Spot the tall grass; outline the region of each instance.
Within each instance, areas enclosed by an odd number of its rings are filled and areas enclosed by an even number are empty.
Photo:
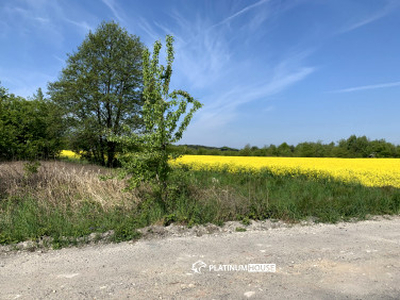
[[[318,222],[333,222],[352,219],[366,219],[369,215],[400,214],[400,189],[389,187],[367,187],[354,183],[345,183],[329,177],[312,178],[305,176],[276,175],[266,170],[257,173],[245,172],[232,173],[227,171],[195,171],[184,168],[176,168],[169,179],[167,206],[158,197],[157,190],[149,186],[129,191],[126,181],[117,179],[111,170],[91,165],[84,165],[62,162],[42,162],[36,172],[28,172],[24,162],[0,163],[0,243],[6,244],[29,240],[38,240],[44,236],[52,237],[53,247],[59,247],[76,242],[78,238],[83,239],[92,233],[114,232],[110,238],[116,241],[131,239],[137,237],[136,229],[155,223],[167,225],[173,222],[177,222],[191,226],[197,224],[213,223],[218,224],[231,220],[239,220],[246,222],[252,219],[279,219],[292,222],[310,218]]]
[[[244,172],[233,173],[226,171],[180,171],[180,176],[185,178],[183,186],[192,188],[184,190],[180,188],[180,197],[170,208],[169,214],[177,214],[177,221],[184,221],[179,218],[180,199],[184,199],[196,207],[195,211],[205,211],[193,222],[223,222],[228,220],[253,219],[262,219],[271,218],[294,222],[305,219],[311,218],[318,222],[337,222],[341,220],[364,219],[371,215],[400,214],[400,189],[392,187],[367,187],[357,183],[345,183],[330,177],[322,177],[311,179],[307,176],[276,175],[267,170],[255,174]]]
[[[28,196],[33,199],[39,202],[43,202],[59,209],[67,207],[69,205],[73,206],[88,200],[93,201],[105,209],[117,205],[131,206],[139,200],[137,196],[134,192],[128,193],[124,192],[127,186],[125,181],[118,180],[113,174],[112,170],[93,165],[82,165],[78,164],[54,161],[49,161],[41,162],[37,172],[27,172],[26,167],[26,162],[8,162],[0,164],[0,196],[8,198],[23,198]],[[109,177],[108,181],[101,179]]]
[[[56,238],[55,242],[59,243],[62,237],[79,237],[87,235],[93,232],[101,232],[118,229],[122,223],[128,223],[132,222],[131,218],[124,216],[135,210],[139,199],[138,191],[125,192],[126,182],[113,177],[111,170],[92,165],[84,165],[56,161],[52,162],[41,162],[37,172],[27,172],[26,163],[22,162],[0,163],[0,243],[20,242],[29,239],[36,239],[42,236],[52,236]]]

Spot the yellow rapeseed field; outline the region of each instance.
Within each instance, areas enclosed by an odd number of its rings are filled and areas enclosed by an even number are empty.
[[[74,152],[70,150],[62,150],[60,154],[60,157],[75,158],[80,158],[80,156]]]
[[[329,176],[347,182],[355,181],[367,186],[393,186],[400,189],[400,159],[378,159],[370,158],[362,159],[330,158],[264,157],[214,156],[206,155],[202,156],[190,155],[186,155],[171,163],[175,165],[183,164],[188,166],[192,169],[198,170],[202,169],[211,170],[217,170],[226,169],[231,172],[235,172],[241,170],[256,172],[264,168],[268,169],[275,174],[288,174],[292,175],[301,174],[309,175],[311,177]]]
[[[180,158],[170,163],[173,165],[183,164],[195,170],[220,170],[225,169],[231,172],[236,172],[241,170],[248,171],[257,172],[264,168],[268,169],[275,174],[288,174],[292,175],[301,174],[313,177],[331,176],[342,181],[347,182],[355,181],[367,186],[392,186],[400,189],[400,159],[383,159],[367,158],[363,159],[337,158],[316,158],[282,157],[251,157],[229,156],[195,155],[185,155]],[[60,156],[75,158],[79,158],[79,156],[73,152],[68,150],[63,150]]]

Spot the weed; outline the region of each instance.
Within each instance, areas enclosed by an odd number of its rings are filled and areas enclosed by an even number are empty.
[[[235,230],[237,232],[246,232],[247,230],[245,228],[241,227],[236,227]]]
[[[25,176],[28,177],[32,176],[33,174],[37,174],[40,166],[41,165],[40,162],[36,161],[29,161],[24,164],[23,168],[25,172]]]

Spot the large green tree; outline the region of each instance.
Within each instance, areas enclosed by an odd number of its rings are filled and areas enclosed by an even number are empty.
[[[79,151],[83,150],[89,158],[100,164],[110,166],[115,165],[115,156],[118,151],[118,143],[107,138],[109,134],[119,136],[124,134],[124,128],[129,128],[129,131],[135,131],[140,128],[141,120],[140,115],[142,103],[142,52],[144,47],[139,38],[130,34],[114,22],[107,23],[103,21],[94,33],[90,32],[76,52],[68,56],[67,65],[62,71],[58,81],[49,84],[48,90],[52,100],[64,110],[65,116],[69,120],[71,141],[71,146],[73,150]]]

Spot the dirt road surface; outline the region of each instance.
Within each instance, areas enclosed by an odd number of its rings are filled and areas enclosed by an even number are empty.
[[[353,223],[342,223],[334,225],[289,226],[271,226],[271,223],[249,227],[247,232],[236,232],[232,230],[217,230],[209,234],[180,233],[159,237],[150,235],[138,241],[118,244],[98,245],[38,252],[0,252],[0,299],[221,299],[400,299],[400,216]],[[254,266],[254,264],[275,264],[276,272],[249,272],[249,270],[273,271],[273,266]]]

